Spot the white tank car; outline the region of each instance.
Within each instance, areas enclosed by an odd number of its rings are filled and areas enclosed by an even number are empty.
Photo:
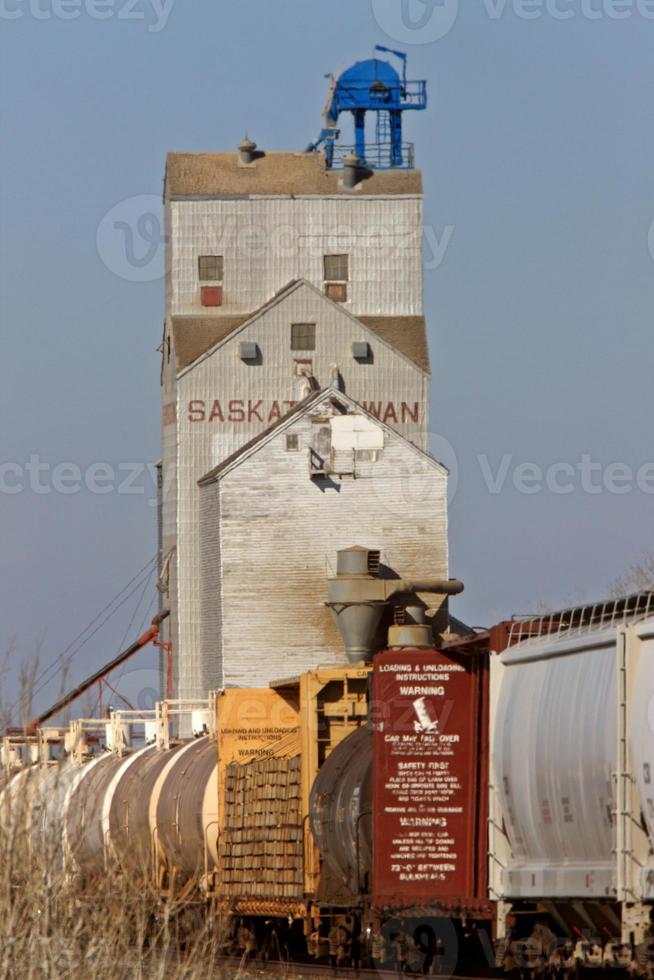
[[[14,773],[0,789],[0,822],[6,832],[25,837],[31,847],[89,882],[116,866],[131,874],[156,870],[159,878],[165,872],[168,881],[179,886],[214,871],[217,863],[217,749],[215,739],[206,736],[165,749],[151,745],[125,755],[108,751],[79,764],[69,761],[28,766]]]
[[[654,890],[654,617],[630,615],[627,607],[613,610],[610,621],[571,629],[553,629],[550,620],[547,635],[534,636],[512,646],[491,660],[491,775],[489,848],[491,896],[500,901],[500,935],[504,932],[508,914],[529,907],[551,912],[554,920],[566,920],[579,933],[596,930],[602,938],[637,945],[648,939]]]

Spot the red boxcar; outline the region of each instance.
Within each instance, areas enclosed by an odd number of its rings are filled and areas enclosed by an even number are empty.
[[[402,650],[376,655],[373,672],[373,856],[372,897],[375,908],[398,911],[420,907],[435,913],[490,918],[493,910],[487,898],[488,675],[488,642],[453,645],[446,651]]]

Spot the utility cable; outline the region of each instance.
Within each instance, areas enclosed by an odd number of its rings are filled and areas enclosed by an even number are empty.
[[[136,616],[151,583],[155,568],[153,567],[145,582],[143,589],[129,622],[117,651],[117,655],[124,648],[127,638],[134,623]],[[146,609],[140,626],[136,635],[141,635],[152,610],[156,597],[156,593],[154,593]],[[117,679],[115,683],[118,689],[127,665],[127,660],[122,665]],[[124,696],[117,690],[107,683],[111,690],[121,698],[125,700]],[[95,704],[99,706],[99,697]]]
[[[150,577],[159,555],[155,555],[139,570],[117,594],[68,645],[57,657],[38,674],[34,681],[38,686],[31,692],[34,698],[53,678],[53,672],[67,657],[70,662],[111,617],[123,606],[141,585],[142,577],[146,571],[150,570]],[[21,700],[17,700],[11,710],[12,714],[19,705]],[[128,595],[124,594],[134,585]],[[95,627],[87,636],[88,631]]]

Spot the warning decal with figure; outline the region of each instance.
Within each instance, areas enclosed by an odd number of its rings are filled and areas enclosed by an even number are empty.
[[[401,907],[404,899],[427,903],[454,896],[473,894],[478,801],[476,771],[479,715],[477,678],[473,663],[458,662],[438,651],[401,651],[385,653],[375,658],[373,681],[374,772],[373,897],[375,906]]]

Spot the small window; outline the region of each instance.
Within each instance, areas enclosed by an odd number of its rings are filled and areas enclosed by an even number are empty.
[[[299,434],[287,434],[286,439],[286,452],[299,452]]]
[[[199,277],[200,281],[222,282],[223,278],[223,256],[199,256],[198,262],[199,266]]]
[[[348,254],[324,255],[324,278],[325,282],[347,282],[349,279],[349,258]]]
[[[330,282],[325,284],[325,294],[333,301],[339,303],[343,303],[347,302],[347,285],[344,283],[336,283]]]
[[[200,290],[201,298],[201,305],[204,307],[215,307],[222,306],[223,300],[223,291],[222,286],[202,286]]]
[[[354,454],[355,462],[364,463],[375,463],[379,461],[382,455],[382,450],[370,449],[355,449]]]
[[[316,324],[300,323],[291,325],[291,350],[302,351],[315,350],[316,342]]]

